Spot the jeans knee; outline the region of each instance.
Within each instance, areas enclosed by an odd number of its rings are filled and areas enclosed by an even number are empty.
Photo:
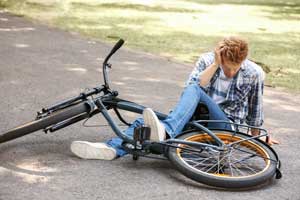
[[[187,86],[187,90],[190,90],[201,96],[201,94],[205,93],[205,92],[201,87],[199,84],[197,84],[193,83],[195,84],[191,84]]]

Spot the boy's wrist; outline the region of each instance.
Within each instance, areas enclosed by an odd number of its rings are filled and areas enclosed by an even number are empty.
[[[214,63],[211,64],[211,67],[217,69],[219,66],[219,64],[214,62]]]

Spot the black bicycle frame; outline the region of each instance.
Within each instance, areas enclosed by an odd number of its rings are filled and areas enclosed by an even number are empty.
[[[112,118],[108,112],[107,108],[109,109],[114,108],[128,111],[136,113],[141,114],[145,108],[144,106],[137,104],[136,103],[124,100],[114,97],[108,96],[108,97],[101,99],[100,98],[95,101],[95,103],[101,113],[112,128],[116,135],[122,139],[126,142],[133,144],[134,144],[134,140],[130,137],[124,134],[124,133],[120,128],[118,125]],[[206,147],[214,148],[219,150],[223,148],[224,147],[224,143],[211,131],[207,128],[200,124],[195,121],[191,121],[193,122],[189,122],[189,124],[197,128],[197,129],[206,133],[216,140],[217,145],[213,145],[202,143],[189,141],[185,141],[177,139],[169,139],[161,143],[167,145],[171,143],[176,143],[189,145],[195,147],[201,148]],[[163,120],[168,116],[164,114],[159,112],[155,112],[159,119]]]

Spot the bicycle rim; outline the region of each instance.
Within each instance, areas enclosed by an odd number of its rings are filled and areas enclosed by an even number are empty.
[[[253,142],[249,140],[235,144],[223,152],[218,151],[214,151],[211,149],[203,149],[201,153],[191,151],[183,150],[178,148],[176,153],[181,160],[192,168],[206,174],[214,176],[220,176],[226,178],[247,178],[252,176],[256,176],[265,172],[269,168],[271,163],[269,155],[265,149]],[[206,134],[198,134],[184,139],[188,141],[200,142],[204,143],[213,144],[214,142],[212,137]],[[243,140],[243,138],[236,136],[220,133],[215,134],[227,145],[233,142]]]
[[[186,176],[198,182],[217,187],[232,188],[242,188],[255,186],[263,183],[275,175],[277,163],[277,158],[271,148],[261,141],[257,139],[250,139],[250,136],[245,134],[222,130],[212,130],[216,136],[220,138],[225,144],[226,148],[219,150],[216,148],[209,147],[197,148],[184,144],[176,144],[175,147],[171,147],[168,154],[170,161],[176,166],[178,170]],[[217,146],[217,144],[212,137],[202,132],[196,131],[194,132],[187,133],[177,138],[187,141],[199,142],[209,144],[213,146]]]

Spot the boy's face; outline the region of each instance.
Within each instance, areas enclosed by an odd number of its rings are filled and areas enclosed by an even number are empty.
[[[241,67],[241,62],[240,64],[234,63],[223,57],[222,58],[222,65],[221,65],[225,75],[228,78],[233,78],[238,72]]]

